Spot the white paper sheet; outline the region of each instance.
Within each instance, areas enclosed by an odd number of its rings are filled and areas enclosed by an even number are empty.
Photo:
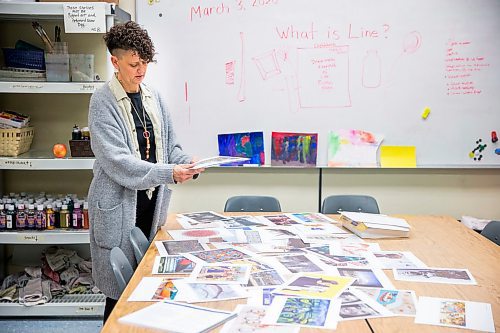
[[[476,302],[462,300],[426,297],[419,297],[417,308],[417,314],[415,319],[415,323],[443,326],[457,328],[462,328],[490,332],[495,332],[495,327],[492,314],[491,304]]]

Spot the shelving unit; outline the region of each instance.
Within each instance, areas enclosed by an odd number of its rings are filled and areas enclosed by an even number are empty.
[[[29,307],[15,303],[0,301],[0,317],[5,316],[11,317],[30,316],[99,316],[103,314],[105,298],[104,294],[84,294],[68,295],[50,300],[47,304]],[[24,170],[28,171],[47,170],[57,171],[62,170],[92,170],[95,158],[54,158],[50,151],[40,151],[33,150],[16,157],[0,157],[0,173],[4,170]],[[45,230],[43,231],[18,231],[0,232],[0,253],[5,256],[6,245],[40,245],[89,244],[89,230]],[[89,96],[97,89],[105,84],[104,81],[94,82],[49,82],[35,81],[31,82],[19,81],[0,81],[0,94],[66,94],[70,95],[81,94]],[[0,7],[0,20],[5,24],[17,21],[55,21],[63,23],[64,3],[58,2],[4,2]],[[108,31],[114,24],[130,20],[130,15],[112,3],[104,3],[105,8],[106,30]],[[106,76],[110,76],[113,69],[108,59],[106,63]],[[0,268],[4,268],[7,259],[3,256]],[[4,184],[0,183],[1,190],[5,192]],[[107,51],[102,49],[103,55]]]

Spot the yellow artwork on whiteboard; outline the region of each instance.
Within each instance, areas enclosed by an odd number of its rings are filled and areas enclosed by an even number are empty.
[[[380,159],[381,167],[386,168],[416,168],[416,146],[380,146]]]

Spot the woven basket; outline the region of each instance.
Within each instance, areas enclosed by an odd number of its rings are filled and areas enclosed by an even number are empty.
[[[29,150],[34,136],[34,127],[23,127],[25,128],[20,128],[0,129],[0,156],[9,156],[14,157],[19,155]]]

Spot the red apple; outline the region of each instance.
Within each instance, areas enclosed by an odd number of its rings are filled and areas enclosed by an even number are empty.
[[[65,157],[67,153],[67,149],[65,145],[60,143],[58,143],[53,146],[53,155],[58,158],[63,158]]]

